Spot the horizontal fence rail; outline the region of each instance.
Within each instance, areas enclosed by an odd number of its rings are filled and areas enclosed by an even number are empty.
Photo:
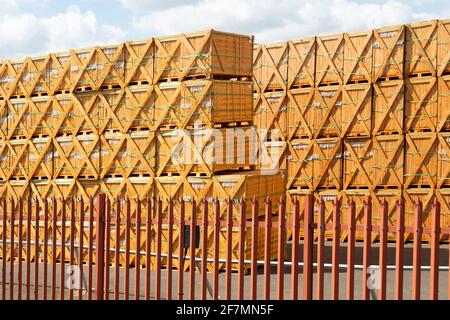
[[[313,195],[305,195],[293,202],[292,208],[288,209],[284,198],[276,199],[225,200],[205,199],[200,202],[153,199],[137,200],[127,199],[111,199],[101,194],[94,198],[44,199],[30,198],[17,200],[2,198],[0,202],[0,299],[5,300],[60,300],[197,299],[360,299],[444,299],[450,297],[449,246],[448,242],[450,231],[438,201],[434,198],[430,215],[424,215],[422,203],[419,199],[414,204],[413,225],[406,225],[403,199],[398,199],[394,215],[389,215],[387,203],[384,199],[378,212],[373,212],[371,199],[367,198],[363,203],[362,216],[356,216],[355,202],[351,199],[345,206],[338,201],[333,202],[332,211],[326,210],[323,199],[316,201]],[[430,227],[422,227],[425,219],[431,220]]]

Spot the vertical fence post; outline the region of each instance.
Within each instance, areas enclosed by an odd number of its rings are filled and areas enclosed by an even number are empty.
[[[7,254],[6,250],[7,228],[7,215],[6,198],[4,197],[2,202],[3,206],[2,215],[2,270],[1,277],[2,281],[1,286],[2,300],[6,300],[6,254]]]
[[[184,292],[184,264],[185,266],[184,259],[184,251],[185,241],[184,237],[185,223],[185,203],[182,199],[180,202],[180,211],[179,224],[178,231],[179,229],[178,256],[179,254],[178,263],[179,263],[178,268],[178,294],[179,300],[183,300]]]
[[[166,278],[166,300],[172,300],[172,281],[173,253],[173,232],[174,228],[173,227],[174,223],[173,218],[174,220],[173,209],[174,211],[173,205],[173,201],[170,197],[169,201],[168,214],[168,234],[167,238],[168,242],[167,253]]]
[[[333,231],[332,254],[332,277],[331,296],[332,300],[339,300],[339,260],[340,228],[340,200],[336,199],[333,204],[334,204],[333,213]]]
[[[404,256],[404,234],[405,230],[404,221],[404,203],[402,198],[397,202],[396,225],[396,259],[395,282],[395,300],[403,300],[403,278]]]
[[[370,289],[368,285],[369,275],[370,260],[371,242],[372,220],[372,204],[371,197],[364,200],[364,237],[363,260],[363,268],[362,275],[363,273],[362,290],[362,300],[370,300]]]
[[[270,261],[271,263],[271,238],[272,218],[271,213],[272,215],[272,204],[271,199],[267,196],[265,204],[265,239],[264,250],[265,254],[264,263],[264,300],[270,300],[270,296],[271,266]]]
[[[434,198],[432,210],[432,232],[431,251],[430,268],[431,266],[430,285],[430,300],[438,300],[439,284],[439,253],[440,231],[440,216],[441,212],[440,208],[440,204],[437,200],[437,198]]]
[[[258,216],[258,201],[255,196],[252,201],[252,231],[251,262],[251,299],[256,301],[257,297],[257,262],[256,264],[257,258],[258,232],[259,225]]]
[[[214,276],[213,285],[213,299],[215,300],[219,299],[219,258],[220,246],[219,248],[220,226],[221,221],[220,212],[220,201],[216,198],[214,201],[214,259],[213,265],[214,273],[213,271]]]
[[[284,254],[286,243],[285,245],[286,224],[285,220],[286,218],[285,205],[285,201],[283,197],[280,198],[278,211],[279,216],[278,237],[278,278],[278,300],[284,300],[284,272],[285,268],[284,263]]]
[[[197,219],[196,221],[197,208],[196,201],[192,200],[191,206],[190,237],[190,242],[189,240],[190,245],[189,252],[190,256],[189,277],[189,282],[190,300],[195,300],[195,289],[196,285],[195,281],[196,261],[195,262],[196,256],[196,239],[197,235],[196,233]]]
[[[348,203],[348,230],[347,253],[347,279],[346,290],[347,300],[354,300],[354,262],[355,240],[355,203],[352,198]]]
[[[105,194],[99,194],[97,197],[97,205],[96,228],[96,269],[95,294],[96,300],[103,300],[104,296],[104,259],[105,253],[104,249],[105,231],[105,202],[106,198]]]
[[[299,200],[295,198],[294,205],[294,213],[292,219],[292,250],[291,254],[292,258],[291,273],[291,300],[298,300],[298,272],[299,266],[298,268],[299,252],[299,218],[300,212]]]
[[[203,222],[202,243],[201,248],[202,246],[201,267],[201,277],[202,295],[202,299],[205,300],[207,299],[207,288],[208,284],[207,279],[207,267],[208,245],[208,200],[204,198],[203,203]]]
[[[321,198],[319,204],[319,230],[318,241],[317,264],[318,264],[317,271],[317,300],[324,300],[324,255],[325,233],[326,228],[325,219],[325,204],[323,198]]]
[[[388,225],[388,204],[386,200],[387,199],[383,199],[382,204],[381,216],[380,225],[380,249],[379,260],[380,282],[380,300],[386,300],[387,271],[387,247]]]
[[[422,214],[423,210],[422,201],[419,199],[414,206],[414,227],[413,250],[413,263],[412,286],[412,300],[420,300],[421,290],[420,283],[421,285],[421,253],[422,245],[421,247],[422,237]]]
[[[246,213],[246,206],[245,199],[241,199],[239,226],[239,249],[238,280],[238,300],[244,299],[244,274],[245,269],[244,259],[245,235]]]
[[[14,243],[15,238],[14,237],[15,214],[15,211],[14,200],[12,197],[10,200],[11,205],[10,220],[10,280],[9,278],[10,284],[10,300],[14,300],[14,265],[15,256]],[[47,274],[47,270],[45,269],[44,275],[44,279],[46,279]],[[46,294],[45,292],[44,299],[45,301],[46,299]],[[44,259],[45,263],[45,268],[47,267],[46,262]],[[6,260],[6,256],[1,258]],[[45,230],[45,235],[47,232],[47,230]],[[6,243],[2,244],[6,246]],[[46,281],[43,282],[46,284]],[[45,291],[46,293],[46,289],[45,287]]]
[[[305,196],[304,213],[304,222],[303,229],[304,235],[303,258],[304,262],[303,271],[303,300],[312,300],[312,292],[313,270],[313,236],[314,202],[314,197],[311,193]]]

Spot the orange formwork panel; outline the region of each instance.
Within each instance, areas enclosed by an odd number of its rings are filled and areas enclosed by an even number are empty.
[[[209,176],[219,171],[243,169],[248,169],[256,164],[257,144],[255,127],[247,126],[245,127],[214,129],[182,130],[160,131],[156,133],[157,138],[156,167],[156,175],[159,176],[166,174],[176,173],[182,175],[200,173],[204,175]]]
[[[310,37],[312,38],[292,40],[288,41],[289,52],[287,78],[287,89],[290,90],[297,88],[310,87],[314,87],[315,83],[316,51],[316,41],[315,37]]]
[[[374,157],[372,139],[365,137],[363,138],[360,137],[356,138],[347,138],[343,139],[343,165],[344,169],[343,176],[343,189],[358,188],[366,188],[370,189],[373,188],[373,169],[375,160]]]
[[[437,78],[433,77],[424,77],[422,78],[410,78],[405,80],[405,110],[404,114],[405,118],[405,132],[424,131],[428,131],[435,132],[436,130],[438,120],[438,89]]]
[[[436,186],[438,142],[438,137],[436,133],[410,133],[405,135],[405,167],[404,174],[405,178],[404,183],[404,188],[419,187],[433,188]]]
[[[314,111],[314,105],[315,88],[301,88],[299,89],[292,89],[287,92],[288,103],[287,118],[287,128],[288,140],[296,138],[302,138],[306,137],[311,138],[313,137],[314,127],[312,122]]]
[[[372,131],[372,86],[369,84],[351,84],[343,86],[342,97],[342,119],[341,138],[348,136],[370,136]]]
[[[372,131],[373,135],[392,134],[403,134],[405,99],[405,95],[404,93],[405,89],[403,80],[395,80],[391,81],[373,83],[373,126]]]
[[[376,136],[372,137],[373,151],[373,156],[372,175],[373,186],[381,188],[386,187],[391,187],[402,188],[404,179],[403,175],[404,167],[404,135],[383,135],[381,136]]]
[[[406,36],[405,59],[405,74],[407,77],[418,76],[436,76],[438,42],[438,20],[415,23],[406,25]]]
[[[448,107],[450,104],[450,75],[444,75],[437,79],[438,84],[437,94],[438,106],[437,131],[440,132],[450,131],[450,110]]]
[[[239,77],[252,77],[252,71],[253,38],[249,36],[227,33],[214,30],[206,30],[197,32],[154,38],[154,51],[153,84],[165,79],[176,79],[180,81],[190,77],[198,76],[207,78],[236,76]]]
[[[288,112],[288,96],[286,95],[286,91],[281,91],[277,92],[268,92],[261,94],[254,94],[254,123],[258,131],[265,130],[269,131],[269,135],[276,132],[281,137],[287,137],[288,132],[287,128]]]
[[[399,25],[397,26],[391,26],[373,30],[374,34],[373,51],[373,64],[372,81],[375,82],[387,80],[396,80],[404,78],[404,62],[405,40],[405,29],[404,25]]]
[[[437,58],[437,75],[442,76],[450,73],[450,19],[445,20],[439,20],[438,23]]]
[[[296,188],[314,190],[318,188],[335,188],[339,191],[342,187],[342,142],[340,138],[325,138],[321,139],[297,139],[293,140],[288,143],[288,168],[287,189]]]
[[[339,84],[343,84],[344,62],[344,34],[335,34],[337,35],[322,36],[316,37],[317,46],[316,57],[315,85],[317,86],[331,84],[335,85]]]
[[[279,42],[281,43],[265,44],[259,44],[254,46],[253,53],[253,74],[255,86],[254,90],[257,92],[262,93],[273,90],[285,90],[287,85],[288,73],[289,45],[287,42]]]
[[[354,33],[344,33],[344,65],[343,72],[345,84],[356,83],[371,83],[372,81],[373,44],[373,32],[371,29],[370,31]]]

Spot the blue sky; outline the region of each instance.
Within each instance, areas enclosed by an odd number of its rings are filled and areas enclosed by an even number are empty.
[[[382,1],[360,0],[186,0],[85,0],[78,1],[37,0],[0,0],[0,58],[12,58],[64,50],[71,48],[119,42],[125,40],[137,40],[149,37],[212,28],[221,30],[255,35],[257,42],[271,42],[306,37],[314,35],[365,30],[376,27],[439,18],[443,19],[450,18],[450,0],[392,0]]]

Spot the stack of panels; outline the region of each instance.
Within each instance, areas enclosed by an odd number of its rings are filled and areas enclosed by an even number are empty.
[[[450,20],[435,20],[424,22],[388,27],[357,33],[347,33],[267,45],[254,46],[254,71],[255,91],[254,95],[255,125],[260,129],[278,129],[275,143],[267,133],[269,150],[281,154],[279,166],[287,172],[287,198],[313,191],[317,193],[332,192],[343,198],[350,194],[378,197],[376,193],[385,192],[403,196],[406,202],[411,202],[406,211],[408,216],[407,223],[412,226],[412,199],[421,198],[425,201],[434,195],[448,194],[450,171],[447,167],[450,137],[448,137],[450,114],[448,110],[450,59]],[[288,75],[292,65],[300,65],[302,84],[293,87],[293,79]],[[431,206],[427,203],[424,217],[428,217]],[[303,43],[302,51],[292,43]],[[429,226],[430,220],[426,218],[423,223]]]

